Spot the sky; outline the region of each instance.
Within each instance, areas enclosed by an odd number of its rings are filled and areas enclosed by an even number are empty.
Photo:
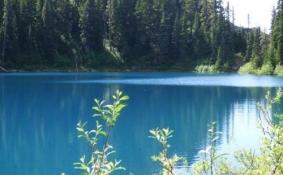
[[[270,31],[272,12],[273,7],[276,5],[277,0],[228,0],[224,0],[224,6],[226,6],[225,4],[229,1],[230,3],[230,7],[234,7],[235,13],[235,21],[236,25],[248,27],[248,14],[250,14],[250,27],[256,27],[260,26],[263,31],[265,28],[266,32]]]

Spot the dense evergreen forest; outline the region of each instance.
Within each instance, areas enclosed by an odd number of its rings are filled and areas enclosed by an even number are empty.
[[[251,69],[256,70],[268,67],[273,70],[283,59],[283,0],[279,0],[278,5],[274,12],[271,35],[267,35],[258,28],[244,28],[235,26],[234,10],[227,4],[223,4],[222,0],[0,0],[0,7],[1,24],[0,37],[1,66],[10,69],[25,69],[29,70],[39,69],[108,69],[151,70],[186,70],[213,71],[236,71],[242,64],[247,63],[240,69],[244,72]]]

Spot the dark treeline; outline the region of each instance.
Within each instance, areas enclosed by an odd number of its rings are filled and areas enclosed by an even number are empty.
[[[271,40],[269,46],[267,54],[266,52],[267,61],[271,61],[269,62],[274,66],[283,64],[283,0],[278,0],[278,3],[276,8],[274,8],[273,12],[272,21],[272,25]]]
[[[33,68],[37,69],[44,68],[108,68],[147,69],[165,69],[180,68],[191,70],[198,64],[214,65],[217,70],[231,70],[246,61],[255,60],[257,66],[262,65],[269,41],[269,36],[264,34],[258,29],[247,29],[234,26],[234,10],[228,4],[224,6],[221,0],[0,0],[1,31],[0,36],[1,66],[8,68]],[[283,40],[282,29],[281,11],[276,9],[274,20],[272,36],[272,47],[283,56],[283,43],[278,45],[276,40]]]
[[[271,24],[271,34],[269,35],[263,34],[259,29],[255,29],[251,30],[247,36],[247,46],[245,60],[248,63],[241,67],[240,72],[254,73],[259,74],[274,74],[278,75],[283,76],[283,0],[278,0],[277,6],[273,10],[273,14]]]

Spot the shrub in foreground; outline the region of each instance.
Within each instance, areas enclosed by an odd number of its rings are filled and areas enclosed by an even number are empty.
[[[75,168],[80,169],[84,175],[108,175],[116,171],[126,169],[120,165],[121,161],[115,160],[110,159],[110,155],[114,154],[115,151],[109,142],[109,138],[111,133],[112,128],[114,127],[122,111],[126,107],[125,102],[130,98],[124,95],[121,91],[117,90],[115,94],[112,96],[113,104],[107,104],[102,99],[102,101],[95,99],[95,103],[96,105],[92,108],[95,112],[94,117],[99,117],[103,122],[103,126],[96,120],[96,128],[91,130],[86,130],[86,123],[80,122],[77,125],[77,130],[79,134],[79,137],[85,139],[89,145],[92,151],[90,158],[86,158],[86,156],[82,156],[79,162],[75,164]]]
[[[241,150],[233,154],[239,165],[240,166],[234,167],[228,161],[225,154],[219,154],[216,148],[216,143],[219,138],[219,134],[216,130],[216,123],[211,123],[208,132],[208,138],[209,144],[205,149],[200,151],[199,161],[194,164],[191,169],[188,167],[186,159],[177,155],[169,156],[168,151],[170,147],[168,140],[172,137],[173,130],[167,129],[156,129],[150,130],[150,137],[156,140],[161,145],[161,151],[157,154],[151,157],[154,162],[158,162],[161,170],[160,175],[177,175],[174,171],[177,165],[181,164],[186,167],[184,174],[201,175],[283,175],[283,115],[277,115],[278,122],[274,123],[272,119],[272,113],[271,113],[273,106],[279,103],[283,94],[282,90],[280,88],[274,98],[269,91],[266,93],[266,105],[257,105],[260,113],[259,120],[260,128],[262,129],[263,137],[261,148],[259,153],[257,154],[249,150]],[[120,91],[116,91],[112,98],[113,102],[112,104],[107,104],[103,101],[95,100],[96,106],[92,108],[96,111],[95,117],[99,117],[104,122],[102,126],[97,120],[96,123],[96,128],[92,130],[86,130],[86,123],[79,122],[77,125],[77,129],[80,137],[84,138],[92,149],[91,155],[88,160],[84,155],[77,164],[75,162],[75,167],[81,170],[83,175],[109,175],[119,170],[125,170],[125,168],[120,165],[121,161],[113,160],[108,157],[114,153],[113,147],[109,144],[109,139],[112,129],[115,125],[119,117],[122,110],[126,107],[125,103],[129,98]]]
[[[164,175],[174,175],[174,169],[180,161],[183,165],[187,163],[186,162],[185,158],[181,157],[177,156],[179,155],[174,155],[171,157],[168,156],[168,150],[170,147],[169,142],[168,144],[168,139],[172,137],[172,135],[173,131],[167,128],[168,129],[162,129],[156,128],[158,129],[150,130],[151,137],[150,135],[150,137],[156,140],[161,146],[161,151],[156,155],[154,155],[150,158],[154,161],[159,163],[161,167],[161,174]]]

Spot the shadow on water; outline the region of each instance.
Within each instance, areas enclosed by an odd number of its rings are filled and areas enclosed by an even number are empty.
[[[217,78],[215,85],[185,84],[180,85],[164,83],[142,83],[145,79],[150,78],[148,74],[135,73],[117,74],[49,74],[17,74],[13,75],[0,74],[0,170],[7,175],[47,175],[65,173],[69,175],[78,174],[78,171],[73,169],[73,163],[77,161],[82,154],[88,152],[86,145],[82,140],[77,139],[77,134],[75,130],[76,123],[80,120],[87,120],[92,127],[95,121],[91,118],[93,113],[91,109],[93,102],[93,98],[100,98],[109,99],[112,92],[119,88],[130,96],[128,107],[123,113],[111,137],[111,141],[117,152],[116,157],[122,160],[123,164],[127,169],[127,174],[130,172],[139,175],[156,173],[156,164],[151,162],[150,156],[158,151],[158,146],[148,137],[150,129],[158,127],[169,127],[174,130],[174,136],[171,140],[171,151],[188,158],[191,163],[196,160],[198,151],[207,145],[207,127],[210,122],[216,121],[218,125],[217,130],[222,132],[218,148],[223,151],[231,152],[241,148],[257,148],[260,136],[256,125],[257,117],[256,103],[263,100],[266,88],[262,87],[224,86],[218,81],[230,81],[229,77],[235,79],[235,75],[228,75],[220,80],[218,76],[210,76],[210,82]],[[178,78],[178,74],[155,73],[153,77],[166,82],[168,78]],[[142,80],[138,83],[120,83],[126,79]],[[179,77],[190,79],[198,75],[188,74],[180,74]],[[283,84],[283,80],[275,78],[277,86]],[[272,77],[266,77],[269,79],[260,81],[271,81]],[[119,80],[118,82],[104,81],[108,80]],[[105,82],[93,82],[93,79]],[[203,81],[208,81],[207,76]],[[198,81],[202,80],[200,75]]]

